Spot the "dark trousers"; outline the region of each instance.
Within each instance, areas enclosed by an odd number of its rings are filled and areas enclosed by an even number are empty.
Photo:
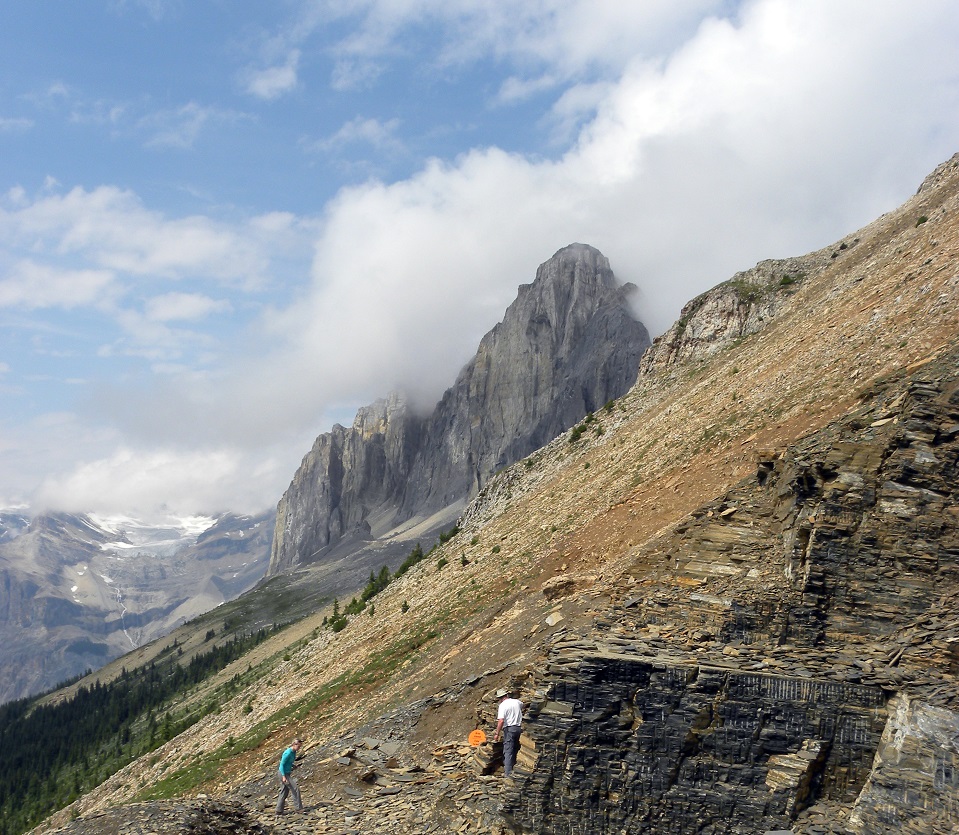
[[[303,808],[298,787],[292,776],[287,776],[285,783],[280,777],[281,786],[276,807],[276,814],[283,814],[286,799],[288,795],[292,795],[295,808],[300,811]]]
[[[503,735],[504,776],[508,777],[511,775],[516,759],[521,731],[521,726],[505,726]]]

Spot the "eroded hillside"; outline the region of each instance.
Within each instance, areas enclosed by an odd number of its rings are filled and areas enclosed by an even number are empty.
[[[959,159],[939,167],[907,204],[810,258],[804,275],[758,271],[753,286],[795,276],[758,328],[709,327],[723,305],[700,304],[657,344],[634,389],[609,409],[501,474],[473,503],[455,537],[377,595],[374,605],[336,634],[322,626],[325,609],[272,638],[236,666],[258,670],[259,680],[151,756],[134,763],[48,822],[80,833],[135,810],[105,814],[106,808],[166,792],[228,798],[280,831],[341,832],[620,832],[627,823],[636,832],[750,832],[789,827],[796,832],[882,832],[891,807],[905,809],[901,831],[953,831],[957,806],[956,751],[934,733],[908,755],[939,757],[930,785],[897,799],[891,749],[881,740],[925,710],[924,728],[955,721],[954,623],[956,458],[955,378],[959,297]],[[528,723],[521,772],[513,785],[481,773],[492,768],[487,749],[469,750],[465,736],[478,724],[490,731],[494,689],[508,682],[521,689],[537,717]],[[300,772],[309,812],[275,824],[269,814],[275,756],[294,733],[311,746]],[[919,818],[925,792],[932,790],[945,819]],[[867,520],[888,522],[888,546]],[[677,345],[682,334],[701,339],[701,347]]]

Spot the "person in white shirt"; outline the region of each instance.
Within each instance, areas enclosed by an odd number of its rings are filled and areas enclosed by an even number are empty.
[[[497,724],[493,739],[497,743],[502,735],[503,740],[504,776],[510,778],[515,764],[521,730],[523,704],[519,699],[512,697],[511,693],[505,689],[497,690],[496,696],[501,699],[498,710],[497,719]]]

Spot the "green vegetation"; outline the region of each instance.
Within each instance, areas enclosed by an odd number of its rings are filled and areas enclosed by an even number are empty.
[[[366,609],[371,616],[374,611],[371,600],[394,580],[400,577],[434,551],[440,545],[447,543],[461,531],[455,524],[451,529],[440,533],[438,543],[425,554],[419,542],[416,544],[392,577],[388,567],[384,565],[378,574],[371,573],[367,584],[358,598],[354,596],[341,612],[337,599],[334,603],[332,615],[324,618],[323,625],[331,628],[333,632],[339,632],[348,625],[350,616],[358,615]],[[441,558],[437,565],[438,569],[448,564],[446,558]]]
[[[570,433],[569,442],[571,445],[577,443],[590,426],[595,423],[597,419],[594,414],[591,412],[584,417],[582,421],[573,428]]]
[[[106,685],[97,680],[92,687],[81,686],[73,696],[58,702],[40,704],[40,698],[19,700],[0,706],[0,835],[15,835],[37,824],[51,812],[66,805],[134,759],[153,750],[220,707],[216,696],[192,707],[184,707],[184,695],[267,638],[270,632],[263,630],[213,646],[182,664],[171,651],[165,659],[128,672],[124,667],[119,677]],[[224,698],[236,690],[240,676],[236,676],[219,691]]]
[[[384,565],[377,576],[371,570],[368,582],[362,591],[359,599],[354,597],[344,610],[345,615],[352,615],[361,613],[372,598],[386,587],[392,579],[388,567]]]
[[[348,620],[344,614],[340,611],[338,599],[334,599],[332,615],[324,618],[323,624],[330,627],[335,634],[347,626]]]
[[[766,297],[770,292],[772,288],[767,285],[750,282],[740,278],[734,278],[725,283],[734,289],[741,300],[749,304],[752,304]]]
[[[928,221],[928,217],[924,215],[921,215],[917,220],[916,224],[914,225],[917,227],[927,222]]]
[[[705,305],[708,295],[704,293],[691,300],[683,309],[676,325],[677,337],[681,337],[693,316]]]
[[[788,287],[805,278],[806,274],[804,271],[791,274],[785,274],[780,278],[778,283],[781,288]]]
[[[97,785],[131,761],[153,751],[210,713],[215,713],[245,685],[263,673],[251,666],[214,687],[203,683],[282,627],[277,622],[289,623],[315,609],[318,600],[292,588],[280,578],[272,578],[251,594],[222,608],[217,616],[196,627],[194,643],[172,641],[147,664],[132,671],[124,669],[114,681],[79,687],[75,693],[55,703],[41,696],[0,706],[0,835],[18,835]],[[286,722],[306,715],[347,689],[375,685],[438,633],[421,624],[417,632],[374,655],[366,666],[305,697],[301,702],[271,717],[240,738],[231,737],[221,749],[199,756],[190,767],[170,775],[140,795],[141,799],[174,796],[213,777],[225,759],[257,746]],[[349,624],[349,616],[365,610],[371,618],[375,612],[373,597],[427,556],[418,543],[393,576],[385,565],[378,573],[371,572],[367,586],[344,608],[334,599],[332,616],[324,619],[324,626],[337,633]],[[460,532],[456,526],[440,534],[438,545],[447,543]],[[278,652],[274,660],[292,660],[296,643]],[[241,709],[249,715],[254,709],[254,702],[246,699]],[[404,600],[401,611],[409,611],[409,603]],[[66,684],[76,685],[82,677]]]
[[[397,570],[395,576],[399,577],[406,573],[411,568],[420,562],[424,557],[424,552],[418,542],[411,551],[409,555],[400,566]]]
[[[450,530],[445,532],[441,532],[439,536],[439,540],[440,544],[444,544],[450,540],[457,535],[460,531],[459,527],[454,525]]]
[[[439,621],[439,617],[431,623],[422,626],[411,636],[402,638],[372,656],[362,668],[342,674],[324,686],[310,692],[298,701],[284,708],[257,724],[238,739],[230,738],[226,744],[197,758],[189,765],[165,777],[140,793],[135,800],[165,799],[180,796],[215,778],[227,760],[240,753],[256,750],[273,734],[292,724],[299,724],[343,694],[348,693],[354,696],[384,682],[398,669],[413,658],[420,648],[439,634],[435,627]]]

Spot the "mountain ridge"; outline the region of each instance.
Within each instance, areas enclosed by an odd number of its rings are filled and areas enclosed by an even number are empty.
[[[0,543],[0,703],[41,692],[170,632],[174,627],[252,587],[261,578],[267,564],[272,512],[253,517],[228,514],[185,529],[169,523],[155,527],[130,519],[99,519],[93,515],[60,513],[29,518],[16,515]]]
[[[630,285],[618,285],[606,257],[592,246],[571,243],[538,268],[534,282],[522,285],[501,321],[482,338],[476,352],[425,419],[415,414],[398,393],[359,410],[351,428],[338,426],[318,437],[279,504],[268,577],[321,559],[349,536],[360,542],[380,537],[409,520],[438,514],[450,523],[495,471],[533,451],[591,411],[623,393],[634,381],[639,359],[650,342],[645,327],[633,317],[626,304]],[[349,556],[349,548],[340,547],[338,557]]]
[[[358,614],[338,633],[322,627],[329,605],[283,632],[250,663],[264,664],[259,680],[151,756],[124,769],[71,807],[80,817],[70,832],[95,832],[95,815],[120,802],[195,791],[236,798],[253,820],[267,820],[275,756],[293,733],[307,737],[315,752],[301,770],[313,827],[365,826],[369,831],[551,832],[552,822],[520,809],[521,797],[543,797],[541,780],[563,751],[545,719],[531,718],[518,787],[483,775],[496,761],[464,744],[470,729],[491,726],[497,687],[518,687],[528,701],[574,723],[622,720],[618,732],[644,725],[622,707],[590,713],[564,697],[554,685],[588,660],[596,677],[610,658],[640,670],[649,658],[661,675],[677,676],[682,657],[745,681],[791,679],[800,690],[831,692],[863,662],[882,694],[886,736],[856,756],[871,769],[853,807],[841,797],[816,795],[826,756],[794,741],[776,754],[765,748],[753,777],[781,807],[747,825],[719,813],[706,822],[714,832],[762,831],[788,823],[794,834],[905,831],[935,802],[946,817],[959,807],[957,753],[947,743],[956,679],[947,650],[954,635],[933,609],[894,628],[890,653],[867,638],[862,659],[835,656],[805,645],[809,668],[784,645],[746,642],[723,633],[701,636],[765,595],[835,594],[828,585],[808,588],[804,570],[788,573],[776,560],[788,554],[782,538],[760,541],[777,559],[737,561],[736,542],[751,529],[736,522],[741,493],[796,458],[790,447],[823,431],[849,453],[836,425],[861,433],[902,433],[907,470],[929,443],[955,444],[948,422],[931,437],[902,410],[914,381],[934,399],[955,390],[959,295],[959,155],[935,169],[919,192],[898,208],[828,248],[828,263],[790,288],[774,318],[743,339],[718,336],[723,348],[645,375],[616,403],[495,477],[473,503],[460,532],[375,596],[375,614]],[[916,782],[911,796],[872,793],[895,789],[896,738],[911,746],[904,758],[937,757],[944,767],[938,786]],[[824,464],[805,475],[801,468],[769,481],[799,491],[855,484],[855,470],[839,475],[826,451]],[[713,714],[693,712],[679,739],[709,739]],[[593,785],[579,780],[564,800],[564,813],[574,816]],[[832,513],[823,505],[822,543],[830,543],[829,530],[860,517]],[[939,728],[923,739],[912,730],[923,707]],[[632,819],[639,831],[670,831],[670,821]],[[958,821],[926,819],[920,832],[948,832]],[[680,550],[694,529],[709,533],[694,554]],[[182,783],[199,760],[216,766],[206,776]],[[618,646],[595,654],[596,630]],[[808,514],[789,523],[796,544]],[[45,829],[67,824],[69,809],[50,819]],[[928,684],[935,676],[949,691],[938,697]],[[570,754],[596,743],[579,739]],[[758,716],[759,700],[744,704]],[[136,819],[133,807],[115,813]]]

